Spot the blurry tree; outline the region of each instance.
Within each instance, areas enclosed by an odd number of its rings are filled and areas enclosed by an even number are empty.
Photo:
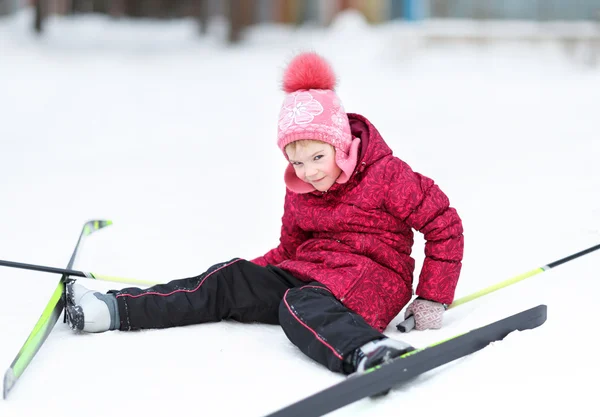
[[[228,0],[229,33],[228,39],[230,43],[238,43],[241,39],[241,32],[243,28],[249,26],[255,22],[255,16],[256,4],[255,0]]]
[[[34,31],[39,34],[42,32],[43,26],[43,22],[45,15],[45,9],[44,11],[45,2],[42,0],[33,0],[35,1],[35,4]]]
[[[297,24],[301,22],[299,20],[301,15],[301,11],[304,5],[302,1],[296,0],[283,0],[276,2],[272,5],[273,17],[273,21],[280,23]]]
[[[207,33],[208,29],[209,6],[207,0],[198,0],[195,11],[194,15],[197,17],[200,34],[204,35]]]

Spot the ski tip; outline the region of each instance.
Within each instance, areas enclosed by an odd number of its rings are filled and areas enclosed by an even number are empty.
[[[84,226],[84,235],[89,235],[94,232],[108,226],[112,225],[114,223],[110,220],[89,220]]]
[[[545,304],[541,304],[537,306],[530,308],[529,311],[535,311],[539,313],[539,315],[543,317],[544,319],[547,318],[547,305]]]
[[[538,306],[539,310],[540,310],[543,321],[542,323],[544,323],[547,319],[547,306],[546,304],[542,304]]]
[[[16,378],[12,368],[9,368],[6,372],[4,376],[3,389],[3,398],[5,401],[8,395],[8,394],[14,385],[16,381]]]

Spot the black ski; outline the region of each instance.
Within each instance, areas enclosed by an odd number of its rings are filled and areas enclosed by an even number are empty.
[[[352,376],[337,384],[271,414],[266,417],[311,417],[321,416],[364,398],[377,395],[430,370],[482,349],[492,342],[502,340],[510,333],[517,330],[521,331],[535,328],[541,325],[546,321],[547,313],[547,305],[540,305],[465,333],[406,354],[388,363],[371,369],[363,374]]]

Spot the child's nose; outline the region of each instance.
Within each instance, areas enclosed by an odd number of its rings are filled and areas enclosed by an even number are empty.
[[[308,178],[315,176],[318,172],[318,170],[314,168],[307,168],[305,173],[306,177],[310,177]]]

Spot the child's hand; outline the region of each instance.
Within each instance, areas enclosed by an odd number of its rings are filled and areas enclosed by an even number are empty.
[[[415,330],[437,329],[441,328],[443,314],[446,308],[444,304],[420,298],[416,298],[407,308],[405,314],[405,319],[411,316],[414,316],[415,322]]]

